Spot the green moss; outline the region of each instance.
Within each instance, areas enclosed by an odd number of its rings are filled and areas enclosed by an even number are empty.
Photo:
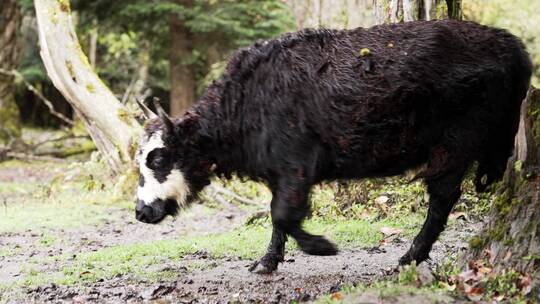
[[[494,200],[494,205],[496,209],[499,213],[500,215],[505,216],[508,214],[511,208],[511,204],[509,202],[509,191],[507,188],[503,193],[496,195],[495,199]]]
[[[132,126],[132,119],[133,117],[131,113],[129,112],[124,108],[119,108],[118,111],[118,116],[120,120],[124,122],[130,126]]]
[[[478,236],[474,236],[469,239],[469,247],[473,249],[478,249],[482,248],[484,244],[484,240],[480,237]]]
[[[95,93],[95,87],[90,83],[86,85],[87,91],[91,93]]]
[[[19,110],[15,102],[14,96],[10,94],[5,96],[0,109],[0,145],[7,144],[11,138],[19,138],[21,135],[21,127]]]
[[[74,67],[71,61],[70,60],[66,60],[65,62],[67,70],[70,75],[70,76],[74,82],[77,82],[77,78],[75,72]]]
[[[57,11],[52,7],[50,7],[48,13],[51,19],[51,21],[54,25],[58,24],[58,18]]]
[[[64,12],[70,13],[68,12],[72,11],[70,9],[70,4],[69,0],[57,0],[60,6],[60,9]]]
[[[509,229],[509,224],[505,223],[503,222],[505,221],[500,221],[500,222],[496,224],[494,228],[490,230],[489,234],[491,239],[498,241],[502,241],[505,237],[506,236]]]
[[[89,69],[92,69],[92,67],[90,63],[89,62],[88,58],[84,52],[83,51],[80,44],[76,41],[74,44],[74,48],[76,51],[80,60],[83,64],[83,65]]]

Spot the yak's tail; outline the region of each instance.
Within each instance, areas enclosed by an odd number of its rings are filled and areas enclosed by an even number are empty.
[[[489,130],[489,134],[486,144],[482,147],[482,151],[478,161],[478,166],[475,179],[475,187],[478,192],[484,192],[489,185],[501,179],[506,169],[508,160],[512,154],[515,142],[515,136],[518,130],[520,117],[521,104],[527,94],[532,73],[532,64],[528,54],[520,41],[514,41],[513,59],[507,61],[503,81],[495,91],[498,91],[490,102],[500,103],[502,114],[494,123]]]

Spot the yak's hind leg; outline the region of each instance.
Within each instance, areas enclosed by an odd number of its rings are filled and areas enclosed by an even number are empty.
[[[430,196],[428,215],[421,230],[414,240],[410,248],[406,254],[400,258],[399,265],[410,264],[413,260],[418,264],[428,258],[433,244],[438,238],[440,234],[444,229],[449,215],[454,205],[458,200],[461,194],[461,184],[468,165],[468,164],[455,169],[435,178],[426,180],[428,192]]]
[[[261,274],[265,274],[270,273],[278,269],[278,263],[284,261],[285,249],[285,245],[287,240],[287,236],[283,231],[279,229],[274,227],[273,230],[271,240],[266,253],[260,260],[256,261],[249,267],[249,271]]]

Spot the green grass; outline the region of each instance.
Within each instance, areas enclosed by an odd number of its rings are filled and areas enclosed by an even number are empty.
[[[386,280],[384,281],[377,281],[370,283],[362,283],[356,286],[346,286],[342,287],[338,294],[331,294],[321,297],[314,302],[317,304],[352,303],[412,303],[420,300],[421,303],[454,303],[455,299],[444,289],[440,288],[435,284],[427,286],[419,286],[405,282],[392,280]]]
[[[3,218],[0,222],[0,233],[5,232],[17,232],[29,230],[37,230],[47,228],[65,228],[82,226],[100,222],[109,217],[106,211],[110,206],[99,205],[93,201],[97,197],[87,198],[83,193],[82,197],[72,193],[72,198],[68,201],[50,201],[45,203],[40,199],[31,199],[18,203],[12,203],[0,209],[0,214]],[[96,192],[95,196],[99,196]]]
[[[19,283],[25,286],[32,286],[44,284],[51,282],[68,285],[95,281],[99,279],[107,279],[120,275],[124,275],[135,280],[151,280],[161,278],[174,277],[174,270],[161,271],[154,268],[166,262],[173,262],[180,266],[192,267],[191,262],[183,260],[184,256],[198,252],[206,252],[211,256],[217,258],[230,256],[248,260],[252,260],[262,256],[269,241],[272,228],[267,224],[239,228],[229,232],[202,236],[192,236],[181,239],[157,241],[115,246],[97,251],[79,254],[73,262],[66,262],[66,266],[54,273],[45,274],[27,271],[24,281]],[[308,221],[305,228],[312,233],[325,235],[337,243],[340,248],[364,247],[376,245],[383,237],[379,230],[383,226],[396,226],[405,227],[404,235],[411,236],[414,232],[412,223],[419,223],[420,218],[405,218],[400,222],[385,220],[374,222],[351,220],[330,221],[317,219]],[[295,242],[288,242],[287,248],[289,252],[298,250]],[[405,221],[410,225],[403,225]]]
[[[0,202],[0,232],[19,232],[29,230],[37,230],[49,228],[61,228],[78,227],[98,223],[106,219],[111,215],[106,211],[112,207],[125,208],[133,208],[133,203],[127,201],[124,196],[118,194],[114,187],[105,187],[102,183],[100,177],[95,177],[94,171],[98,171],[98,165],[77,163],[71,165],[56,175],[50,183],[22,182],[0,182],[0,197],[5,197]],[[31,167],[37,170],[53,170],[52,165],[47,163],[25,163],[18,161],[7,161],[0,164],[0,169],[12,168]]]

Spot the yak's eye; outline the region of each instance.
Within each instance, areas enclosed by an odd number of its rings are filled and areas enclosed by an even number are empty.
[[[168,162],[168,158],[166,157],[166,153],[160,149],[156,149],[154,150],[148,154],[147,160],[147,164],[149,168],[156,169],[161,169],[167,166]]]
[[[165,160],[162,156],[159,156],[155,157],[152,161],[153,166],[156,167],[160,167],[164,165],[165,161]]]

